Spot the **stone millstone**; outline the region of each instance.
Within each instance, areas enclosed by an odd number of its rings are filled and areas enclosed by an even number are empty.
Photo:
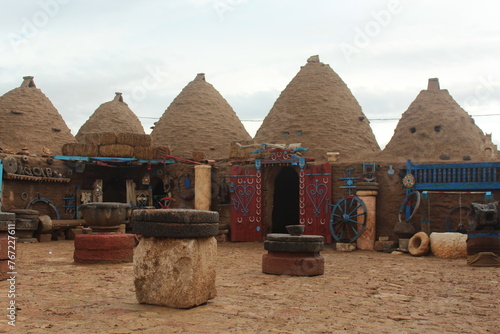
[[[454,232],[449,232],[441,233],[433,232],[430,236],[431,251],[434,256],[444,258],[463,258],[467,257],[467,236],[468,235]]]
[[[16,218],[15,224],[16,228],[16,230],[22,230],[33,231],[37,230],[39,222],[38,218],[34,219],[33,219]]]
[[[15,220],[10,221],[4,220],[5,221],[0,221],[0,232],[4,232],[8,231],[8,226],[15,226]]]
[[[218,221],[219,217],[218,212],[201,210],[177,209],[166,209],[164,210],[135,210],[133,214],[133,225],[132,229],[133,233],[149,237],[182,238],[199,238],[215,236],[219,233],[219,228]]]
[[[7,212],[15,213],[17,217],[21,216],[22,215],[30,215],[37,216],[39,215],[39,211],[38,210],[24,209],[12,209]]]
[[[217,241],[212,237],[193,239],[185,239],[142,237],[136,249],[134,255],[134,281],[138,303],[151,304],[183,309],[190,308],[203,304],[216,296],[215,280],[216,276]]]
[[[0,212],[0,221],[11,221],[15,220],[16,215],[15,213],[7,212]]]
[[[113,263],[132,262],[135,243],[134,236],[130,234],[117,233],[115,234],[83,234],[75,236],[75,242],[74,261],[78,263],[98,263],[109,262]]]
[[[148,237],[181,238],[199,238],[215,236],[220,233],[217,224],[186,224],[182,223],[178,224],[170,223],[148,222],[142,221],[144,222],[134,222],[132,230],[133,233]]]
[[[324,249],[324,242],[313,242],[291,241],[277,241],[265,240],[264,243],[264,249],[269,251],[276,252],[294,252],[296,253],[301,252],[318,253]]]
[[[271,234],[267,234],[266,239],[269,240],[274,241],[295,242],[324,242],[324,237],[320,235],[304,235],[296,236],[288,234],[280,233],[269,233]]]
[[[324,274],[324,258],[318,253],[295,253],[273,252],[269,251],[268,254],[264,254],[262,260],[262,271],[267,274],[298,276],[312,276]]]
[[[196,223],[219,223],[219,213],[215,211],[211,211],[188,209],[170,209],[148,210],[141,209],[139,210],[134,210],[133,215],[133,221],[161,222],[162,223],[183,223],[187,224]]]

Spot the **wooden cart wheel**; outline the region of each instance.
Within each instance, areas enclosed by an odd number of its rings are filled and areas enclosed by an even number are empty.
[[[334,239],[339,242],[353,242],[362,234],[366,227],[366,220],[367,210],[365,205],[362,200],[355,196],[346,196],[336,203],[333,208],[330,223],[330,229]]]

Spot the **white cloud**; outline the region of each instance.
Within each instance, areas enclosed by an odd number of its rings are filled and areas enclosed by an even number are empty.
[[[368,118],[401,116],[421,89],[426,89],[428,77],[439,77],[441,84],[470,113],[496,113],[500,104],[500,86],[493,85],[485,94],[476,94],[484,78],[494,82],[500,81],[500,75],[497,64],[500,52],[500,22],[497,18],[500,3],[489,1],[400,1],[400,10],[391,15],[385,25],[380,16],[394,0],[361,1],[281,1],[233,0],[147,1],[43,0],[45,4],[62,1],[56,14],[49,16],[47,23],[39,18],[44,9],[38,1],[4,2],[0,19],[0,95],[20,85],[22,75],[34,75],[36,84],[52,101],[75,133],[100,104],[112,99],[115,91],[123,92],[128,103],[139,117],[160,117],[176,95],[200,72],[206,73],[207,79],[228,101],[242,119],[263,119],[280,93],[312,54],[317,54],[341,76],[360,103]],[[380,24],[380,31],[372,30],[367,44],[348,61],[339,46],[343,43],[354,43],[356,32],[375,27],[373,22]],[[143,99],[138,98],[138,93],[149,73],[147,68],[159,68],[165,78],[149,86]],[[372,126],[382,147],[395,124],[374,120]],[[500,118],[475,119],[485,132],[493,132]],[[16,53],[13,48],[8,33],[25,36]],[[150,119],[141,118],[146,129],[153,123]],[[29,35],[29,22],[37,29]]]

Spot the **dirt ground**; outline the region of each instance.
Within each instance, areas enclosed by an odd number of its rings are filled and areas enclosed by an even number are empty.
[[[55,242],[17,245],[16,304],[18,308],[15,328],[7,324],[8,281],[0,281],[1,309],[5,314],[0,319],[0,332],[35,333],[259,333],[500,333],[500,268],[483,268],[466,266],[466,259],[443,259],[430,256],[418,258],[405,254],[399,255],[366,251],[338,252],[329,244],[322,253],[325,259],[325,275],[313,277],[294,277],[262,274],[260,261],[265,253],[262,243],[222,243],[218,248],[217,286],[218,296],[204,305],[188,310],[183,310],[140,304],[136,302],[133,281],[133,264],[109,264],[77,265],[73,263],[73,240]]]

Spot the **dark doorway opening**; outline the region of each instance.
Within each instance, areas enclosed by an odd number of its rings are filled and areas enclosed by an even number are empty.
[[[153,205],[157,208],[161,208],[160,203],[159,203],[162,199],[163,198],[167,196],[165,190],[163,181],[159,178],[155,177],[152,180],[152,194],[153,198],[152,199]]]
[[[108,180],[104,180],[103,191],[103,202],[113,202],[126,203],[126,184],[125,179],[118,177],[114,177]]]
[[[275,179],[273,201],[272,224],[272,233],[287,233],[285,226],[288,225],[299,225],[299,177],[294,168],[286,166],[282,169]]]

